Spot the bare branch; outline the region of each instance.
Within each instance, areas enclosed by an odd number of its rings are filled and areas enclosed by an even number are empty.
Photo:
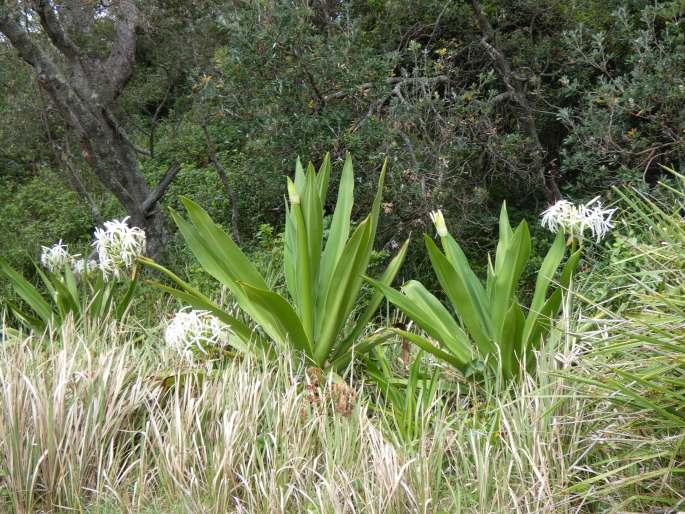
[[[558,185],[556,181],[556,173],[554,162],[549,160],[547,152],[541,143],[532,107],[527,97],[524,78],[516,74],[501,50],[494,45],[495,33],[478,0],[471,0],[472,7],[481,32],[481,44],[492,60],[497,73],[507,89],[507,92],[495,97],[496,101],[511,99],[517,104],[520,110],[519,121],[524,131],[532,142],[537,154],[538,170],[540,180],[550,202],[557,200],[560,196]]]
[[[228,177],[225,169],[217,157],[213,142],[209,133],[207,122],[203,121],[202,126],[206,141],[208,154],[223,184],[230,202],[232,211],[231,218],[231,229],[234,237],[240,245],[241,240],[238,223],[239,214],[237,196],[228,179]]]
[[[161,101],[158,105],[151,119],[151,124],[149,133],[148,138],[148,150],[150,158],[154,158],[155,138],[155,133],[157,125],[159,120],[159,116],[163,108],[167,101],[172,89],[172,84],[170,84],[166,90],[165,94]]]
[[[112,89],[111,94],[112,99],[117,98],[132,75],[135,58],[136,39],[136,30],[140,22],[141,15],[133,0],[121,0],[117,11],[116,36],[109,55],[103,64],[104,69],[108,75]]]
[[[497,95],[492,99],[492,103],[496,105],[512,99],[514,99],[514,95],[509,91],[507,91]]]
[[[326,98],[322,94],[316,83],[315,79],[307,67],[303,65],[303,69],[308,82],[314,91],[317,98],[318,108],[317,110],[320,111],[324,109],[326,105]]]
[[[385,82],[394,86],[392,90],[384,96],[372,103],[366,113],[355,125],[352,131],[356,132],[375,112],[379,112],[382,107],[394,96],[398,97],[402,102],[406,102],[402,94],[401,88],[406,84],[421,85],[432,85],[440,83],[448,82],[448,77],[445,75],[440,75],[433,77],[388,77]]]
[[[22,59],[35,68],[38,75],[45,74],[56,75],[56,70],[55,65],[39,46],[34,43],[26,32],[21,26],[11,15],[9,11],[6,7],[0,6],[0,30],[10,41],[19,54]]]
[[[103,109],[103,113],[105,117],[110,124],[114,129],[119,136],[124,140],[127,145],[137,153],[143,155],[150,157],[152,156],[151,152],[145,149],[138,147],[130,138],[125,130],[118,122],[114,117],[107,109]]]
[[[440,75],[433,77],[387,77],[384,82],[389,85],[406,84],[428,84],[448,82],[448,77],[445,75]],[[323,101],[328,102],[333,99],[342,99],[354,93],[354,91],[339,91],[323,96]],[[355,86],[355,91],[362,92],[367,91],[375,86],[376,82],[365,82],[356,87]]]
[[[172,181],[181,168],[180,164],[175,160],[169,167],[161,180],[160,180],[155,188],[144,201],[141,208],[143,212],[149,212],[163,196]]]
[[[37,0],[37,9],[42,25],[53,44],[68,58],[75,60],[79,58],[81,54],[79,49],[71,40],[63,29],[57,17],[54,5],[48,0]]]

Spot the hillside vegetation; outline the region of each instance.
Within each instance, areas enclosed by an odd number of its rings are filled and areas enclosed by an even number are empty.
[[[449,513],[675,513],[685,510],[685,182],[681,162],[685,144],[685,43],[683,2],[434,0],[156,1],[9,0],[0,4],[0,494],[0,511],[22,513]]]

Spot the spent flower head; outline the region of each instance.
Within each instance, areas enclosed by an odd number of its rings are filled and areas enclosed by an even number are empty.
[[[50,247],[42,246],[41,257],[41,264],[49,271],[54,273],[62,271],[66,265],[70,265],[74,256],[70,254],[66,245],[60,240],[59,242]]]
[[[113,220],[104,223],[104,228],[95,229],[95,240],[93,244],[96,248],[98,255],[99,266],[106,281],[110,276],[119,279],[127,269],[132,266],[136,258],[144,254],[146,245],[146,238],[145,233],[141,228],[128,226],[128,217],[121,220]]]
[[[576,205],[566,200],[559,200],[543,212],[541,216],[541,225],[553,232],[562,231],[582,241],[585,232],[589,230],[597,242],[601,241],[614,226],[611,220],[616,209],[603,209],[600,199],[596,197],[586,204]]]
[[[213,347],[225,347],[228,343],[229,327],[208,311],[196,310],[189,307],[184,307],[176,313],[174,317],[167,327],[164,336],[166,343],[190,362],[194,362],[194,354],[197,350],[204,354],[208,353],[207,349]]]

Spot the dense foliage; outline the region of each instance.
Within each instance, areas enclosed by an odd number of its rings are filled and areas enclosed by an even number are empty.
[[[428,0],[372,2],[212,2],[146,3],[147,24],[140,30],[133,75],[112,108],[136,146],[146,151],[138,155],[149,182],[155,183],[174,160],[182,166],[163,201],[177,207],[180,192],[207,208],[214,219],[240,233],[251,246],[262,222],[281,227],[285,190],[282,175],[291,174],[293,158],[322,155],[330,149],[336,163],[350,150],[366,172],[358,175],[357,204],[362,213],[372,204],[376,171],[387,156],[389,164],[379,243],[390,247],[429,226],[428,213],[439,206],[469,255],[483,255],[497,235],[492,229],[502,200],[506,200],[514,219],[539,212],[549,198],[538,168],[543,167],[563,193],[583,200],[605,192],[612,184],[652,182],[662,173],[661,164],[678,166],[683,150],[684,55],[680,2],[598,2],[586,0],[565,4],[535,1],[485,2],[482,7],[494,33],[491,43],[504,55],[530,106],[540,145],[532,141],[522,107],[513,100],[504,77],[481,40],[481,31],[470,3]],[[51,200],[54,223],[24,237],[13,228],[3,235],[3,247],[11,246],[11,263],[28,269],[27,258],[61,233],[86,240],[98,220],[116,213],[116,203],[92,175],[77,138],[39,88],[30,70],[5,42],[0,47],[4,73],[0,93],[2,148],[3,221],[17,227],[33,225],[46,195]],[[408,266],[428,278],[428,263],[417,242],[411,245]],[[54,196],[36,193],[41,183],[52,189]],[[172,249],[171,261],[185,258]]]

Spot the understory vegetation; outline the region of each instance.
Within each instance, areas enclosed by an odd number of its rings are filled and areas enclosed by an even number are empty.
[[[611,244],[596,248],[560,295],[559,309],[540,345],[528,350],[536,357],[514,374],[498,366],[453,367],[451,359],[410,344],[419,337],[449,352],[450,345],[432,337],[430,326],[413,335],[394,326],[412,327],[385,306],[359,337],[370,352],[336,370],[301,356],[299,344],[273,346],[272,351],[245,351],[245,339],[233,344],[234,332],[220,332],[230,319],[185,309],[168,319],[172,301],[156,303],[157,325],[135,317],[136,305],[122,317],[73,311],[39,329],[15,324],[7,312],[3,325],[0,365],[0,472],[2,509],[15,512],[325,512],[560,512],[653,511],[681,506],[685,487],[683,385],[685,379],[683,293],[683,177],[676,175],[661,187],[662,199],[623,189]],[[217,307],[239,316],[237,300],[223,293],[211,299]],[[221,322],[216,334],[193,312]]]
[[[0,512],[65,514],[300,513],[679,513],[685,509],[685,6],[681,0],[240,0],[1,0],[0,6]]]

